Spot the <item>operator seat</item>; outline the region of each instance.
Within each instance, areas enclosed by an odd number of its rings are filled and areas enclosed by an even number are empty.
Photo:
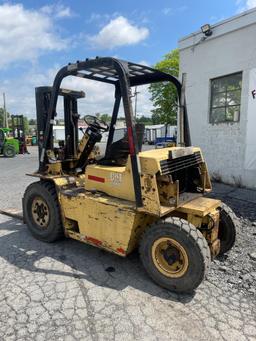
[[[128,134],[126,131],[126,133],[122,139],[116,141],[116,142],[112,143],[104,158],[100,159],[97,163],[101,165],[118,166],[124,166],[126,165],[129,153],[129,147]],[[143,142],[145,126],[142,124],[136,124],[135,127],[138,145],[138,149],[139,153],[141,151]]]

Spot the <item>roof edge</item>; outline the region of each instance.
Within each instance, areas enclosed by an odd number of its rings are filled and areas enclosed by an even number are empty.
[[[251,9],[235,15],[216,23],[211,25],[212,28],[216,28],[217,27],[233,21],[245,16],[250,15],[250,14],[255,12],[256,14],[256,7],[255,7]],[[178,40],[178,43],[180,43],[190,38],[195,36],[196,35],[201,34],[201,30],[198,30],[183,37]]]

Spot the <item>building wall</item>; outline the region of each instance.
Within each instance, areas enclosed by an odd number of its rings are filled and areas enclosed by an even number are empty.
[[[181,63],[180,68],[182,73],[187,73],[186,96],[191,133],[192,143],[201,147],[208,164],[211,175],[225,182],[250,187],[256,187],[256,168],[247,170],[245,164],[245,157],[248,147],[246,143],[247,132],[251,122],[248,122],[248,102],[250,94],[249,83],[249,78],[250,70],[256,68],[256,48],[254,43],[256,35],[256,11],[252,11],[247,15],[241,16],[213,27],[213,36],[198,44],[203,35],[199,32],[184,39],[179,42]],[[240,121],[236,123],[209,124],[210,94],[210,79],[234,73],[239,71],[243,71],[241,107]],[[256,125],[255,130],[254,140],[249,149],[255,148],[256,155]]]

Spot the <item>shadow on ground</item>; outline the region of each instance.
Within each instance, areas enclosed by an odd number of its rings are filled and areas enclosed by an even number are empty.
[[[89,281],[95,285],[109,288],[121,291],[129,286],[154,296],[172,301],[185,303],[190,302],[193,298],[195,293],[188,295],[175,294],[156,285],[147,275],[140,263],[139,257],[137,251],[127,257],[123,258],[92,246],[70,239],[65,239],[55,243],[47,244],[34,239],[30,234],[26,226],[17,220],[12,218],[7,218],[6,222],[0,224],[0,230],[3,234],[0,238],[0,257],[4,259],[9,263],[20,269],[30,271],[28,272],[43,273],[49,275],[65,276],[77,279]]]

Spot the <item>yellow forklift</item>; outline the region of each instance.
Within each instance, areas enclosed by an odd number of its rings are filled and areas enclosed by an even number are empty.
[[[187,113],[184,94],[184,88],[177,78],[146,66],[108,57],[84,60],[68,64],[57,73],[52,87],[36,87],[37,124],[39,155],[39,169],[31,175],[40,179],[27,187],[23,199],[24,220],[33,236],[43,242],[53,242],[66,236],[125,257],[138,247],[143,266],[151,278],[161,286],[176,292],[191,292],[202,282],[213,258],[230,250],[235,242],[236,230],[234,213],[222,201],[204,197],[212,189],[207,167],[200,148],[191,146]],[[176,87],[183,123],[181,132],[185,143],[181,146],[142,151],[142,143],[144,135],[144,126],[135,124],[131,100],[132,94],[131,88],[157,82],[171,82]],[[61,83],[68,75],[114,85],[115,95],[112,116],[110,125],[94,116],[84,116],[87,127],[81,140],[78,139],[78,101],[85,96],[84,92],[61,89]],[[55,120],[57,102],[61,97],[64,102],[65,140],[54,146],[53,127]],[[122,102],[126,125],[126,132],[123,138],[114,142],[115,127]],[[108,139],[104,156],[100,157],[97,145],[101,140],[103,132],[108,132]]]

